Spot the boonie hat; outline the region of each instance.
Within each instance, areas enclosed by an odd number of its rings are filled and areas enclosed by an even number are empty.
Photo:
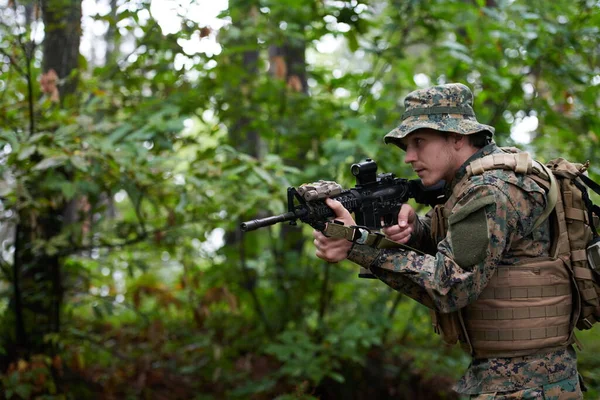
[[[473,109],[473,94],[468,87],[460,83],[451,83],[413,91],[407,95],[404,101],[405,110],[400,125],[383,137],[386,144],[405,137],[416,130],[423,128],[428,128],[444,132],[452,132],[464,135],[468,135],[483,131],[488,131],[491,137],[495,131],[493,127],[479,123],[476,118]]]

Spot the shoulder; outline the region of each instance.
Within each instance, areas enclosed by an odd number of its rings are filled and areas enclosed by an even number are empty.
[[[469,184],[465,191],[481,192],[485,187],[486,189],[482,191],[488,191],[503,194],[499,197],[507,197],[513,201],[520,200],[531,202],[537,205],[544,205],[546,201],[546,193],[544,189],[530,177],[525,174],[518,174],[511,170],[497,169],[484,171],[482,174],[471,176],[469,180]]]

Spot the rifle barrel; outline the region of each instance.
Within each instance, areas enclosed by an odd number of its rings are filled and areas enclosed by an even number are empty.
[[[250,231],[258,229],[267,226],[273,225],[282,222],[294,220],[298,218],[294,212],[286,212],[286,213],[274,216],[267,217],[265,218],[252,220],[241,223],[240,227],[243,232]]]

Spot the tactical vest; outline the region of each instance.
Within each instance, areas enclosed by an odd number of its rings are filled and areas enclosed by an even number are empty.
[[[476,358],[517,357],[565,347],[575,341],[573,329],[579,305],[577,296],[573,296],[573,281],[569,271],[569,255],[556,249],[550,256],[526,259],[513,265],[499,265],[478,299],[461,310],[447,314],[432,312],[434,328],[448,344],[454,344],[458,341]],[[493,154],[474,161],[468,166],[466,175],[454,188],[452,194],[446,203],[435,207],[432,214],[431,233],[435,240],[445,236],[448,229],[448,219],[458,199],[471,185],[470,178],[492,169],[506,169],[532,177],[543,188],[550,190],[550,172],[542,165],[533,161],[527,153],[516,153],[517,149],[503,150],[516,152]],[[560,196],[548,193],[550,205],[536,224],[534,229],[548,217],[554,203],[558,214],[565,212]],[[564,238],[560,234],[557,248],[564,248]],[[559,227],[559,235],[563,228]]]

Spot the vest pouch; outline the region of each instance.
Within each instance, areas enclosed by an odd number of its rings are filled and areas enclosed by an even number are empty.
[[[441,336],[443,341],[450,346],[456,344],[459,340],[461,332],[461,326],[458,314],[458,312],[446,313],[442,313],[436,310],[431,310],[431,314],[434,331]]]

